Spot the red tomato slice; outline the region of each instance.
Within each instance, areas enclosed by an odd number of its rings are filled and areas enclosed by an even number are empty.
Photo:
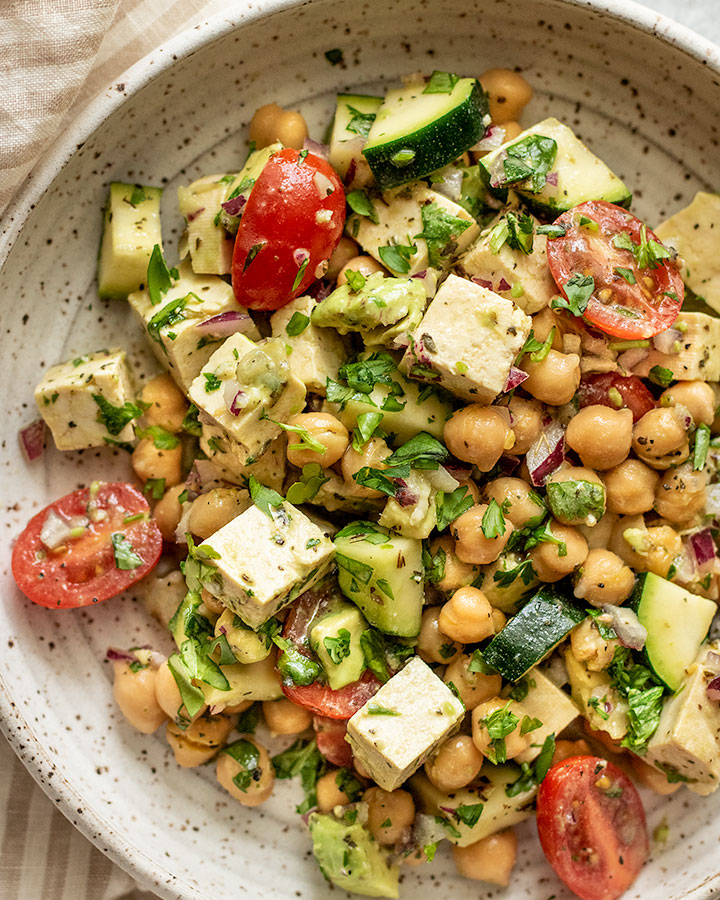
[[[564,236],[547,239],[547,254],[550,271],[560,291],[568,298],[568,282],[575,276],[591,276],[594,280],[594,288],[584,313],[585,319],[609,335],[632,340],[649,338],[671,326],[679,313],[684,297],[684,283],[673,259],[656,260],[654,265],[639,265],[632,250],[616,246],[616,241],[626,242],[628,238],[636,245],[641,245],[644,233],[647,241],[660,243],[652,231],[626,210],[605,201],[588,201],[561,215],[554,223],[567,229]],[[580,225],[581,219],[590,220]]]
[[[232,265],[232,283],[235,296],[240,304],[251,309],[278,309],[306,291],[309,285],[324,274],[327,262],[342,235],[345,218],[345,195],[342,183],[328,162],[315,155],[291,149],[284,149],[273,155],[257,179],[244,210],[235,241]]]
[[[353,757],[351,747],[345,739],[347,726],[345,721],[315,715],[313,722],[313,726],[316,733],[317,745],[320,752],[331,764],[341,767],[353,768]]]
[[[32,518],[16,542],[12,557],[12,572],[18,587],[33,602],[49,608],[68,608],[85,606],[111,598],[141,579],[153,569],[161,555],[163,540],[157,524],[151,519],[148,501],[134,486],[124,483],[101,483],[91,503],[90,488],[78,490],[59,499]],[[81,536],[68,538],[65,544],[54,551],[46,549],[41,540],[42,529],[50,512],[67,522],[77,517],[87,520],[86,530]],[[113,549],[114,536],[119,548]]]
[[[655,407],[654,396],[638,376],[622,376],[613,372],[587,375],[582,378],[577,394],[579,404],[581,408],[591,405],[601,405],[616,409],[621,408],[629,408],[633,414],[634,424],[647,412]],[[612,401],[609,392],[614,389],[622,400],[622,405],[618,407],[616,395]]]
[[[600,757],[578,756],[563,761],[552,767],[539,787],[537,799],[537,824],[541,844],[546,857],[561,880],[582,900],[617,900],[634,881],[649,854],[649,843],[643,807],[637,791],[628,777],[616,766]]]

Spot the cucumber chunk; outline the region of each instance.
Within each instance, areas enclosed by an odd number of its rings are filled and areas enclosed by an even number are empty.
[[[162,246],[160,211],[160,201],[162,189],[153,187],[111,182],[104,218],[103,233],[98,262],[98,295],[104,299],[124,299],[130,293],[139,289],[146,281],[148,264],[154,245]]]
[[[339,586],[345,595],[361,609],[369,623],[385,633],[408,637],[416,636],[420,630],[422,608],[424,601],[422,553],[422,541],[393,534],[373,523],[355,522],[338,532],[334,539]]]
[[[516,681],[543,659],[566,637],[570,631],[586,617],[586,612],[564,597],[557,589],[550,585],[544,585],[533,595],[521,609],[492,640],[482,653],[485,662],[494,668],[508,681]]]
[[[344,179],[353,162],[361,158],[362,149],[383,99],[375,96],[351,94],[339,94],[331,133],[328,160],[338,174]]]
[[[447,165],[480,140],[489,121],[487,98],[478,81],[472,78],[458,78],[450,88],[453,76],[449,76],[448,89],[441,92],[429,92],[433,83],[422,81],[388,92],[371,127],[363,152],[380,187],[384,190],[414,181]]]
[[[651,572],[640,575],[629,604],[635,611],[648,633],[645,645],[645,654],[654,672],[673,692],[680,687],[686,675],[686,670],[696,658],[700,647],[707,634],[717,608],[715,602],[691,593]]]
[[[571,129],[554,118],[548,118],[521,133],[518,138],[489,153],[480,160],[480,170],[491,192],[502,199],[507,197],[508,186],[519,193],[529,208],[541,216],[551,218],[586,201],[603,200],[627,207],[631,199],[631,193],[620,179],[580,141]],[[523,180],[513,180],[523,173],[523,166],[534,171],[536,176],[529,175]]]

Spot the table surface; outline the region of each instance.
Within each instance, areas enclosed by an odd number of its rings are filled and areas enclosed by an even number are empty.
[[[0,736],[0,807],[5,813],[0,819],[0,899],[15,900],[151,900],[155,895],[145,891],[123,872],[116,867],[71,826],[35,784]],[[173,0],[122,0],[117,16],[101,47],[96,63],[73,109],[75,115],[94,96],[131,64],[168,38],[199,20],[233,5],[224,0]],[[720,44],[720,8],[717,0],[647,0],[643,5],[671,17]]]

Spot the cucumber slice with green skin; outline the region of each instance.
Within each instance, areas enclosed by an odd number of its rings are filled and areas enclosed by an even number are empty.
[[[344,178],[348,171],[353,160],[359,157],[377,113],[383,102],[383,98],[367,95],[339,94],[330,138],[328,160],[338,174]]]
[[[471,78],[459,78],[450,90],[442,93],[425,93],[430,84],[418,83],[388,92],[371,128],[363,153],[380,187],[384,190],[414,181],[447,165],[480,140],[489,121],[487,98],[478,81]]]
[[[686,670],[695,660],[718,607],[712,600],[694,594],[652,573],[644,573],[639,577],[629,603],[648,633],[644,649],[649,664],[661,680],[673,691],[679,690],[686,676]]]
[[[372,523],[356,522],[338,532],[334,539],[338,569],[338,583],[345,596],[360,608],[368,622],[383,632],[405,637],[419,635],[424,599],[422,554],[422,545],[420,540],[400,536]]]
[[[103,233],[98,262],[98,293],[102,299],[125,299],[130,293],[139,289],[146,281],[148,264],[154,245],[162,246],[160,211],[161,188],[121,183],[111,183],[104,218]]]
[[[632,195],[622,181],[580,141],[571,129],[554,118],[548,118],[521,133],[516,139],[487,154],[479,161],[480,171],[492,194],[505,201],[509,186],[519,194],[530,209],[542,218],[554,218],[561,213],[589,200],[603,200],[625,207],[629,205]],[[534,191],[531,177],[523,181],[509,181],[505,161],[514,159],[507,150],[531,139],[529,147],[543,158],[543,147],[535,140],[540,137],[551,139],[556,145],[556,153],[542,186]],[[517,174],[519,170],[515,168],[511,171]],[[551,153],[544,160],[550,161]]]
[[[508,681],[516,681],[548,655],[569,633],[574,627],[586,618],[586,611],[564,597],[557,589],[550,585],[543,585],[527,602],[523,607],[492,640],[483,652],[483,658],[488,665],[494,668]]]

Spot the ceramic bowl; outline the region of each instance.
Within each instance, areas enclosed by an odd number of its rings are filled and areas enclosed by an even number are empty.
[[[625,0],[465,0],[457,6],[433,0],[343,2],[270,0],[214,19],[178,37],[131,69],[82,115],[45,158],[6,215],[0,245],[2,304],[2,470],[5,539],[2,543],[3,604],[0,608],[0,712],[3,730],[32,774],[70,820],[110,857],[166,899],[330,897],[330,890],[310,858],[309,840],[295,811],[300,785],[284,783],[264,808],[246,811],[216,785],[212,768],[179,770],[160,733],[147,738],[132,731],[113,706],[109,666],[103,661],[107,645],[167,644],[167,637],[130,596],[89,609],[57,612],[31,606],[14,587],[8,573],[11,543],[31,514],[57,496],[99,477],[128,476],[127,458],[107,450],[61,455],[51,447],[36,463],[27,464],[19,452],[17,430],[36,417],[31,390],[47,365],[100,346],[125,345],[140,378],[148,354],[123,302],[98,302],[94,280],[103,201],[111,179],[165,185],[164,232],[168,249],[181,228],[173,196],[177,186],[207,172],[235,169],[244,156],[247,122],[256,106],[271,101],[304,110],[316,136],[322,136],[337,91],[393,83],[409,71],[441,69],[475,74],[493,65],[520,67],[537,92],[523,119],[529,123],[552,113],[568,123],[635,191],[634,212],[653,223],[687,203],[697,189],[714,189],[720,182],[718,135],[720,94],[718,50],[679,26]],[[670,833],[627,896],[647,900],[709,900],[720,888],[717,835],[720,821],[720,794],[703,801],[684,790],[668,800],[646,797],[650,830],[667,820]],[[405,899],[495,897],[492,888],[458,878],[446,849],[430,867],[408,870],[401,890]],[[569,897],[543,860],[530,822],[521,827],[519,862],[505,899]],[[324,53],[342,49],[342,62],[331,66]]]

